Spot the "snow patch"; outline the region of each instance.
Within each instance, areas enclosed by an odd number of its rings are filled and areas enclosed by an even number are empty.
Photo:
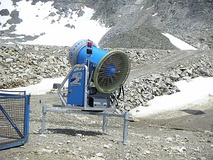
[[[155,13],[151,16],[155,17],[154,16],[158,15],[158,13]]]
[[[213,77],[207,78],[202,77],[198,77],[189,82],[185,81],[180,81],[175,83],[180,90],[180,92],[170,95],[159,96],[149,101],[149,105],[146,107],[141,106],[137,107],[130,111],[133,117],[145,117],[156,114],[179,109],[190,104],[201,104],[207,102],[213,93]]]
[[[95,11],[93,9],[86,7],[82,8],[84,12],[83,16],[79,17],[76,11],[69,10],[70,15],[61,15],[57,14],[57,10],[52,6],[53,1],[45,2],[38,2],[34,5],[30,5],[32,1],[21,1],[16,3],[16,6],[12,6],[12,1],[11,0],[3,1],[1,7],[6,8],[10,8],[10,11],[15,10],[19,11],[19,18],[23,20],[21,23],[16,25],[16,29],[15,34],[21,34],[33,36],[40,36],[33,41],[28,41],[24,43],[29,44],[51,45],[64,46],[70,46],[80,39],[91,39],[94,43],[98,44],[98,43],[102,37],[110,28],[107,28],[97,21],[91,19]],[[2,16],[0,20],[1,24],[5,24],[7,20],[11,18],[10,16]],[[1,30],[6,30],[11,26],[7,24],[7,26],[0,29]],[[70,28],[64,26],[65,25],[74,26]]]
[[[26,91],[27,94],[36,95],[41,95],[45,94],[49,92],[53,89],[53,84],[55,83],[59,83],[61,84],[64,79],[64,77],[59,77],[61,78],[49,78],[41,79],[43,80],[39,83],[34,85],[32,85],[25,87],[19,87],[11,89],[9,89],[7,90],[14,91]]]
[[[168,33],[161,33],[168,38],[172,44],[176,46],[178,48],[182,50],[196,50],[198,49],[181,40]]]

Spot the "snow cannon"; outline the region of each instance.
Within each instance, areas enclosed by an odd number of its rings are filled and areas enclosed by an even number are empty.
[[[123,85],[127,78],[129,74],[130,70],[130,65],[128,57],[124,52],[120,50],[116,50],[110,51],[98,48],[97,45],[90,40],[78,40],[71,48],[68,56],[72,69],[62,83],[63,84],[58,85],[59,96],[62,101],[62,104],[68,107],[80,108],[82,110],[97,111],[112,110],[116,109],[116,105],[118,105],[118,99],[122,93],[124,98]],[[65,84],[65,82],[68,82],[67,91],[62,95],[62,88]]]

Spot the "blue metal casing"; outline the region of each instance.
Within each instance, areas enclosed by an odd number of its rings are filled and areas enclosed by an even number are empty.
[[[78,56],[76,60],[76,64],[82,64],[86,62],[84,61],[90,59],[90,61],[94,64],[92,65],[97,66],[98,64],[104,56],[108,54],[109,52],[108,50],[104,50],[96,47],[94,46],[91,47],[92,51],[92,54],[90,55],[88,55],[86,51],[89,48],[86,46],[84,47],[79,51]]]
[[[74,69],[71,73],[68,80],[68,87],[67,100],[67,104],[79,106],[83,106],[84,104],[85,98],[85,78],[86,74],[85,68],[79,66],[79,67],[74,68]]]

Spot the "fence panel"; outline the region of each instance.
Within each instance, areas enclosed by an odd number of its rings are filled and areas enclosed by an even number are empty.
[[[28,141],[29,133],[29,120],[30,100],[30,95],[26,95],[26,91],[8,91],[0,90],[0,150],[13,147],[22,145]]]

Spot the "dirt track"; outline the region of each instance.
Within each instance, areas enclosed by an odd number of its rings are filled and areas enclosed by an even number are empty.
[[[152,54],[156,52],[160,55],[160,58],[156,58],[154,61],[153,59],[149,62],[148,63],[144,62],[144,65],[142,62],[140,66],[133,69],[134,70],[130,72],[129,80],[131,80],[137,77],[153,74],[157,73],[161,73],[165,71],[167,71],[171,68],[174,67],[179,64],[189,63],[190,59],[192,59],[192,61],[196,59],[198,59],[204,55],[207,56],[211,57],[211,61],[213,59],[213,55],[211,50],[207,51],[187,51],[175,50],[167,51],[161,50],[163,51],[158,52],[158,50],[154,50],[153,49]]]

